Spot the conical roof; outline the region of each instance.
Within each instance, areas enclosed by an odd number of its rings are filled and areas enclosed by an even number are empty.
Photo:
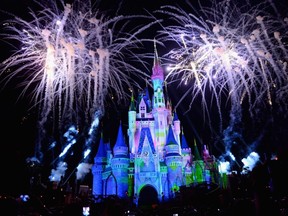
[[[166,142],[166,145],[178,145],[178,144],[174,136],[174,135],[171,124],[169,126],[168,134]]]
[[[127,158],[128,156],[128,148],[124,138],[124,135],[122,129],[122,125],[120,121],[119,130],[118,128],[118,133],[117,137],[116,142],[113,149],[114,157],[117,158]]]
[[[177,114],[175,110],[174,114],[173,121],[178,121],[179,119]]]
[[[106,155],[106,147],[103,141],[103,135],[101,135],[101,136],[98,149],[97,152],[96,157],[100,158],[101,157],[106,157],[107,153]]]
[[[116,142],[114,148],[115,149],[117,147],[127,147],[127,145],[126,145],[122,129],[122,126],[121,121],[120,123],[117,136]]]
[[[192,160],[201,160],[201,158],[196,142],[195,138],[194,140],[194,145],[192,154],[194,155],[194,159]]]
[[[186,149],[190,147],[188,145],[186,139],[184,135],[184,133],[182,133],[181,140],[181,145],[182,145],[181,147],[182,149]]]
[[[160,60],[158,56],[158,53],[156,47],[156,41],[154,41],[154,64],[152,70],[153,73],[151,77],[153,79],[159,79],[164,80],[164,71],[162,67],[161,66]]]

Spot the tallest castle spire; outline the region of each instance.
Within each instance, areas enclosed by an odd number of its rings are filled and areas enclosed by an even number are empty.
[[[156,46],[156,42],[154,39],[154,61],[152,71],[152,77],[151,75],[152,80],[158,79],[162,81],[163,83],[164,77],[164,72],[162,66],[161,68],[161,63],[159,58]]]

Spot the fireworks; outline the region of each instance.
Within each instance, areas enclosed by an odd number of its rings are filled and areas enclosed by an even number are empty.
[[[226,152],[230,152],[232,145],[237,144],[237,140],[248,146],[242,135],[242,119],[244,103],[248,109],[251,119],[259,119],[259,110],[268,110],[277,109],[285,115],[287,108],[287,100],[288,72],[287,68],[288,54],[288,37],[287,33],[288,25],[288,18],[282,17],[277,11],[276,6],[267,2],[254,6],[250,3],[238,5],[234,2],[225,0],[220,2],[212,0],[209,8],[202,5],[197,8],[192,6],[190,11],[185,7],[164,6],[157,12],[170,18],[170,22],[159,31],[159,39],[164,43],[175,43],[175,47],[164,55],[169,61],[167,65],[169,69],[166,76],[167,82],[178,80],[180,86],[185,85],[188,90],[179,101],[178,105],[190,97],[190,107],[201,97],[204,112],[210,119],[211,106],[216,105],[219,115],[219,130]],[[223,108],[230,108],[230,124],[223,130]]]
[[[22,93],[25,93],[29,88],[33,88],[35,104],[41,108],[40,127],[52,116],[56,122],[55,113],[59,114],[57,118],[61,125],[64,122],[68,123],[77,122],[79,118],[85,116],[90,122],[96,111],[103,111],[105,102],[108,95],[113,93],[114,97],[120,100],[130,96],[126,89],[138,84],[133,78],[144,78],[148,75],[131,64],[132,60],[137,57],[132,51],[138,48],[142,40],[137,37],[155,23],[148,17],[138,15],[132,16],[118,16],[111,18],[106,17],[103,13],[93,9],[87,1],[76,0],[74,4],[66,4],[62,1],[51,1],[46,4],[37,3],[42,9],[37,12],[31,11],[32,19],[28,21],[18,17],[6,21],[5,33],[1,36],[6,39],[15,40],[21,43],[21,48],[1,64],[2,75],[5,74],[5,80],[9,81],[15,76],[21,74],[24,79],[22,83],[25,87]],[[128,21],[139,18],[148,23],[131,28]],[[7,76],[7,70],[11,70]]]
[[[248,99],[252,116],[254,107],[263,103],[270,106],[279,99],[277,93],[280,89],[287,87],[287,34],[288,18],[281,19],[263,10],[264,4],[260,5],[254,7],[248,4],[244,6],[234,5],[229,1],[218,2],[214,1],[211,7],[200,7],[200,11],[198,14],[196,9],[190,13],[180,8],[169,6],[165,6],[158,12],[167,14],[173,18],[172,22],[175,23],[161,30],[159,36],[163,41],[177,42],[177,47],[167,53],[166,57],[171,60],[170,69],[166,78],[174,80],[180,79],[181,84],[189,85],[192,99],[191,104],[197,96],[202,96],[204,106],[207,110],[207,103],[204,96],[208,93],[213,96],[220,111],[221,106],[221,99],[224,95],[230,101],[232,108],[232,113],[237,114],[243,101]]]
[[[288,106],[283,101],[284,90],[287,86],[287,63],[288,57],[287,48],[287,34],[288,18],[281,19],[274,6],[269,8],[265,3],[255,6],[249,4],[242,6],[235,4],[231,1],[213,2],[211,7],[200,6],[200,11],[192,7],[190,12],[174,6],[163,6],[158,12],[172,17],[171,24],[163,28],[158,35],[161,41],[176,43],[176,47],[164,55],[170,60],[167,80],[179,80],[181,84],[189,86],[189,90],[181,99],[187,99],[188,94],[191,94],[191,105],[200,95],[204,109],[209,113],[210,101],[215,102],[220,115],[220,125],[222,120],[221,109],[224,101],[228,101],[230,105],[230,126],[224,133],[233,133],[237,124],[242,120],[242,104],[246,101],[249,107],[249,111],[252,117],[258,112],[253,108],[266,107],[272,107],[275,103],[282,102],[282,108]],[[270,13],[268,13],[266,9],[270,9]],[[207,100],[208,94],[210,98]]]
[[[10,81],[16,76],[20,75],[25,78],[21,84],[25,86],[23,94],[33,88],[35,103],[40,109],[40,130],[52,115],[52,122],[69,125],[80,122],[79,118],[84,118],[88,124],[92,122],[95,114],[104,114],[105,101],[111,94],[120,100],[130,95],[126,90],[135,86],[141,88],[134,79],[143,80],[149,79],[149,75],[142,71],[134,62],[144,63],[142,57],[132,52],[140,48],[141,43],[149,39],[140,39],[139,35],[160,20],[152,21],[155,17],[139,15],[131,16],[117,16],[110,18],[103,13],[92,8],[87,1],[75,0],[75,4],[65,4],[63,0],[56,1],[50,0],[43,4],[38,3],[41,9],[37,12],[31,11],[31,19],[27,20],[17,17],[6,21],[5,29],[1,36],[5,39],[19,42],[22,47],[1,64],[1,75],[5,77],[4,81]],[[210,7],[190,8],[192,9],[169,6],[164,6],[157,12],[170,18],[168,25],[162,24],[163,28],[156,37],[169,48],[171,42],[177,46],[166,53],[163,57],[170,60],[167,64],[170,69],[166,76],[167,83],[178,81],[182,84],[188,86],[188,90],[179,102],[179,104],[191,94],[190,106],[200,97],[205,111],[208,115],[211,104],[215,104],[219,113],[221,127],[223,108],[228,101],[230,112],[230,125],[224,130],[220,129],[224,136],[223,141],[226,145],[228,153],[235,140],[243,140],[239,125],[242,119],[242,112],[243,104],[247,104],[251,117],[255,116],[260,108],[277,108],[287,113],[288,107],[287,101],[288,93],[287,70],[288,53],[287,46],[288,38],[287,34],[288,18],[282,17],[277,12],[276,6],[265,3],[255,6],[248,3],[244,6],[234,5],[232,1],[226,0],[219,2],[215,0]],[[140,19],[148,24],[129,23],[133,19]],[[90,147],[90,137],[85,146]]]

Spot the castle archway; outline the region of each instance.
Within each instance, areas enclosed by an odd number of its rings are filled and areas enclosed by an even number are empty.
[[[105,196],[115,195],[119,195],[117,193],[117,182],[115,176],[111,174],[107,179],[106,181],[105,188]]]
[[[156,190],[153,186],[149,185],[145,185],[141,190],[139,194],[138,205],[139,206],[145,205],[146,206],[151,206],[159,203],[158,194]]]

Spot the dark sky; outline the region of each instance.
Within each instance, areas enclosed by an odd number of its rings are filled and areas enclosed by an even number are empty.
[[[2,128],[0,134],[1,140],[1,164],[4,166],[3,171],[4,175],[11,176],[18,172],[20,176],[28,176],[26,168],[25,159],[34,154],[35,142],[37,138],[37,110],[31,109],[31,102],[24,97],[19,97],[21,93],[22,89],[17,86],[17,82],[22,80],[20,79],[7,84],[0,92],[0,121]],[[204,140],[203,142],[214,142],[218,135],[207,131],[210,129],[203,119],[198,117],[202,115],[202,110],[198,107],[184,115],[183,114],[187,109],[187,105],[184,100],[183,106],[178,107],[178,115],[185,125],[184,132],[188,137],[191,145],[191,141],[195,138],[200,138]],[[160,5],[173,3],[175,0],[125,0],[119,5],[120,0],[105,0],[95,2],[108,11],[120,8],[127,13],[135,14],[143,12],[144,8],[150,11],[158,9]],[[277,149],[277,144],[272,144],[275,140],[275,136],[282,144],[287,145],[284,140],[287,138],[288,130],[288,123],[277,114],[275,118],[275,122],[267,127],[267,131],[264,143],[262,149]],[[0,6],[0,10],[6,11],[26,17],[27,13],[29,7],[34,5],[31,0],[2,0]],[[0,60],[5,59],[9,54],[11,47],[4,43],[0,37]],[[0,184],[1,186],[10,185],[18,185],[17,190],[21,190],[21,185],[18,178],[8,178],[4,178],[5,184]],[[185,91],[185,89],[176,89],[168,91],[175,102]],[[3,11],[0,16],[1,21],[9,17]],[[155,33],[153,28],[151,34]],[[228,114],[224,113],[226,118]],[[213,150],[217,152],[218,148]],[[160,55],[162,48],[160,48]]]

